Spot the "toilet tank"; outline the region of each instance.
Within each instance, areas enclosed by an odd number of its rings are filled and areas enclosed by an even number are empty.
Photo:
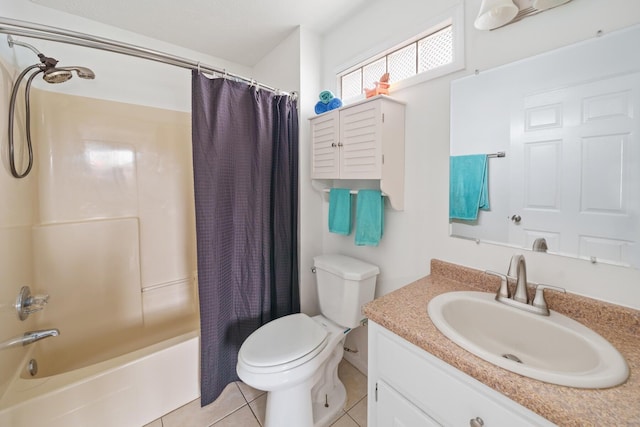
[[[361,321],[364,317],[361,313],[361,307],[374,298],[376,279],[380,269],[376,266],[354,258],[342,255],[322,255],[313,258],[316,271],[318,296],[321,313],[326,317],[341,326],[352,328],[359,326]]]

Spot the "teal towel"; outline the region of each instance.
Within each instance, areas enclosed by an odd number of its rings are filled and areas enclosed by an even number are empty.
[[[384,213],[384,203],[381,191],[377,190],[359,190],[357,195],[356,218],[355,244],[359,246],[378,246],[383,233]]]
[[[456,219],[473,221],[477,220],[479,209],[489,210],[488,188],[487,155],[463,155],[463,156],[450,156],[450,177],[449,214],[450,219]]]
[[[349,189],[335,188],[331,188],[329,196],[329,206],[328,223],[329,231],[337,234],[348,235],[351,233],[351,195]]]

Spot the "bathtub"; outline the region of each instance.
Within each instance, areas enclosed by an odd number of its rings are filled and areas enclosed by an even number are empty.
[[[135,328],[109,342],[109,338],[87,345],[80,344],[71,348],[60,349],[55,347],[54,337],[33,344],[25,360],[25,368],[18,372],[0,402],[0,427],[32,427],[36,426],[59,427],[128,427],[140,427],[199,397],[199,341],[197,319],[188,319],[178,324],[158,325],[153,328]],[[26,367],[30,359],[35,359],[39,365],[38,374],[32,377]]]

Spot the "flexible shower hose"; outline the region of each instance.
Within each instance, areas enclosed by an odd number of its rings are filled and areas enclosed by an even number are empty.
[[[9,162],[12,175],[16,178],[25,178],[30,172],[33,165],[33,149],[31,140],[30,123],[30,104],[29,97],[31,84],[34,77],[43,71],[40,64],[36,64],[26,68],[18,77],[13,88],[10,102],[9,113],[8,131],[9,153]],[[26,130],[25,130],[28,153],[28,165],[24,172],[21,173],[17,171],[15,160],[14,135],[13,128],[15,112],[15,106],[17,94],[19,90],[20,84],[25,75],[34,68],[39,69],[28,78],[25,89],[25,120]]]

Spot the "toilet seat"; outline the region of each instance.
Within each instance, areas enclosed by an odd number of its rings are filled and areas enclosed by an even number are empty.
[[[303,313],[298,313],[279,318],[264,325],[249,336],[242,345],[238,356],[246,366],[255,370],[262,370],[269,371],[290,369],[306,362],[316,356],[327,345],[329,332],[321,325]]]

